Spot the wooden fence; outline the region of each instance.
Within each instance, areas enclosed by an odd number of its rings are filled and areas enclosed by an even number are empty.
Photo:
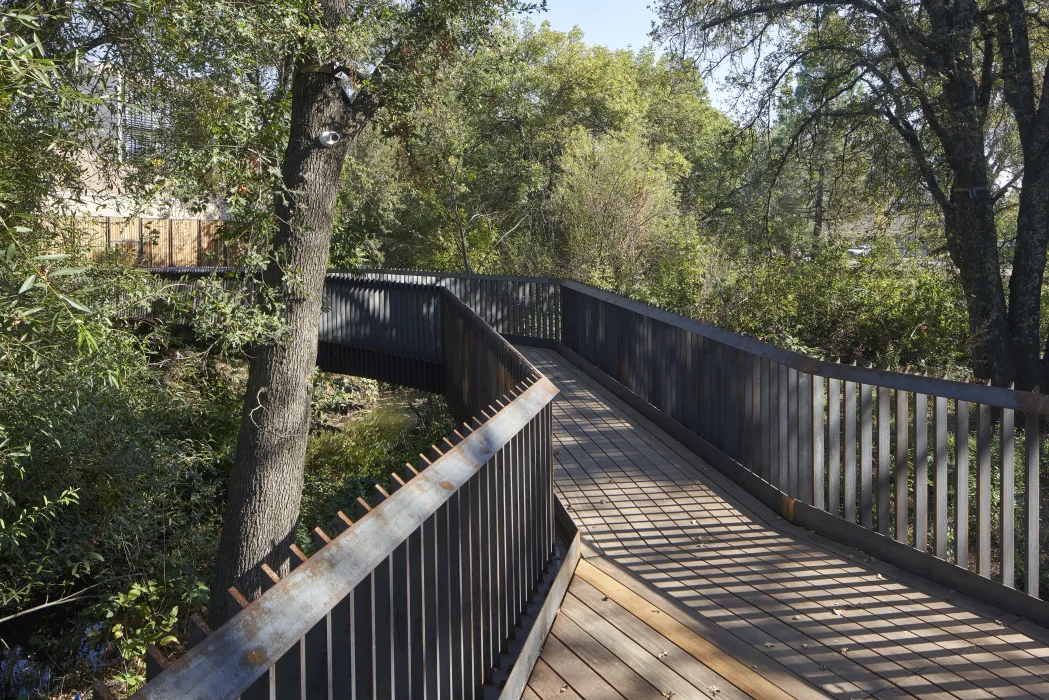
[[[223,222],[212,220],[132,217],[98,217],[77,222],[78,228],[84,232],[79,242],[91,252],[119,251],[124,253],[130,262],[150,267],[196,266],[227,266],[236,262],[235,252],[219,237],[219,229]]]

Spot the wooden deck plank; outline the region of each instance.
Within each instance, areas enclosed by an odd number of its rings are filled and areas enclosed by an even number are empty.
[[[547,639],[541,657],[550,667],[559,676],[582,698],[586,700],[630,700],[619,693],[586,663],[577,656],[556,635],[552,634]]]
[[[584,629],[568,614],[560,614],[556,617],[551,633],[616,690],[632,700],[661,700],[665,695],[646,677],[641,675],[637,667],[625,663],[610,650],[610,646],[595,638],[589,625]],[[620,643],[623,639],[610,639],[611,644]]]
[[[734,634],[700,615],[683,601],[668,595],[636,577],[623,574],[623,570],[605,557],[586,560],[613,578],[619,583],[635,593],[653,608],[659,609],[697,635],[716,645],[718,649],[748,666],[761,676],[794,697],[819,697],[823,695],[814,685],[804,680],[790,668],[780,663],[777,657],[766,654],[764,649],[759,651]],[[824,672],[827,677],[832,675],[828,672]]]
[[[578,625],[620,661],[646,679],[657,691],[657,698],[670,696],[684,700],[703,700],[710,696],[663,664],[658,656],[666,651],[665,645],[659,644],[647,650],[578,599],[570,594],[565,598],[562,608],[565,618]],[[722,687],[716,683],[710,683],[709,686]],[[624,687],[616,683],[617,688]]]
[[[722,700],[734,700],[752,697],[699,661],[688,652],[658,632],[621,606],[615,601],[602,594],[581,578],[577,577],[573,582],[570,592],[574,599],[587,607],[617,629],[630,640],[633,645],[646,651],[658,663],[662,664],[696,688],[707,690],[717,687]],[[652,662],[643,660],[638,664],[647,668]],[[619,654],[619,649],[608,647],[615,653]]]
[[[762,636],[768,640],[756,649],[837,698],[862,690],[881,697],[902,697],[897,691],[932,697],[1049,697],[1049,632],[883,563],[872,560],[786,523],[554,352],[524,348],[524,354],[562,389],[554,408],[557,492],[567,502],[585,537],[608,558],[676,600],[703,615],[724,632],[753,647]]]
[[[542,700],[581,700],[580,696],[571,688],[569,684],[554,671],[541,657],[537,662],[529,679],[528,687]]]
[[[616,602],[643,622],[686,651],[693,657],[754,698],[774,700],[786,700],[792,696],[739,660],[722,651],[719,647],[691,630],[673,617],[652,606],[643,598],[613,578],[584,559],[577,568],[576,575]]]
[[[869,692],[875,692],[884,686],[884,682],[874,675],[866,672],[860,667],[846,659],[833,655],[824,654],[818,668],[818,672],[823,675],[830,669],[838,670],[845,669],[841,680],[823,681],[835,690],[865,690]],[[756,620],[758,625],[765,628],[766,635],[747,634],[748,640],[755,644],[761,644],[769,650],[765,653],[781,657],[786,655],[789,663],[796,666],[801,660],[797,655],[792,653],[788,644],[792,640],[796,646],[804,643],[797,636],[789,633],[785,636],[781,633],[786,629],[774,617],[761,617]],[[657,542],[656,549],[664,548],[671,544],[666,537],[654,537],[653,533],[658,526],[649,519],[644,528],[635,523],[636,538],[647,546]],[[627,474],[623,477],[643,482],[645,474],[640,472],[636,474]],[[722,600],[715,606],[722,610],[728,610],[733,607]],[[599,456],[607,462],[609,454],[598,445],[597,449],[605,453]],[[608,474],[613,467],[606,464],[604,473]],[[628,450],[618,450],[617,454],[625,454]],[[623,471],[624,465],[619,463],[618,467]],[[900,669],[902,675],[906,675],[905,669]],[[603,433],[607,437],[616,433]],[[586,457],[597,460],[590,454]],[[659,503],[654,509],[659,511]],[[811,671],[817,668],[814,663]],[[570,428],[569,433],[576,432]],[[782,634],[776,635],[777,630]]]

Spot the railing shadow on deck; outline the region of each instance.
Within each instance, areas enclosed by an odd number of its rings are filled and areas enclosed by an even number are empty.
[[[321,325],[320,363],[323,369],[361,373],[445,393],[457,418],[483,429],[493,416],[484,407],[513,405],[525,395],[495,400],[535,371],[501,339],[555,349],[791,522],[1049,627],[1049,604],[1039,599],[1040,547],[1039,477],[1042,416],[1049,414],[1049,396],[820,361],[575,282],[554,279],[380,270],[330,274]],[[165,277],[211,273],[215,270],[178,269],[161,271]],[[549,417],[543,424],[549,441]]]

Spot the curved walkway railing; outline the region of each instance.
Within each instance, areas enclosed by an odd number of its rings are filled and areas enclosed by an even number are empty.
[[[530,603],[547,592],[556,563],[551,436],[551,402],[558,391],[510,345],[447,289],[413,284],[335,279],[330,280],[322,327],[322,354],[332,370],[442,388],[460,427],[440,445],[367,501],[360,499],[357,522],[340,513],[346,529],[334,538],[315,530],[318,552],[309,558],[293,546],[294,570],[284,578],[262,565],[273,586],[252,602],[230,589],[231,620],[212,633],[197,619],[198,638],[187,654],[170,665],[156,648],[147,657],[148,684],[135,696],[146,698],[480,697],[486,687],[506,678]]]
[[[1029,619],[1049,626],[1049,604],[1040,599],[1041,551],[1040,470],[1046,445],[1040,428],[1049,410],[1049,396],[820,361],[575,282],[535,278],[376,270],[330,275],[320,354],[333,370],[375,376],[445,391],[458,418],[473,415],[519,377],[509,369],[520,358],[494,337],[496,331],[509,340],[557,349],[788,520]],[[369,368],[367,352],[377,352],[386,369]],[[412,290],[382,303],[376,301],[393,289]],[[462,340],[479,336],[481,325],[493,332],[483,342]],[[420,312],[419,318],[397,308],[397,303]]]
[[[416,280],[443,285],[498,324],[506,336],[556,348],[604,380],[623,397],[791,521],[1015,613],[1049,624],[1049,606],[1040,599],[1044,529],[1041,525],[1040,469],[1049,446],[1041,429],[1049,413],[1049,395],[858,367],[822,361],[576,282],[562,280],[389,271],[361,271],[361,279]],[[492,300],[512,299],[513,314],[492,312]],[[521,293],[534,284],[536,303]],[[529,326],[552,330],[530,335]]]

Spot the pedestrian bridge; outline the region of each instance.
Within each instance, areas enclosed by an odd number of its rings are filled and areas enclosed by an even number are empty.
[[[318,358],[321,367],[445,393],[460,428],[368,499],[340,533],[317,532],[317,553],[277,552],[265,564],[273,586],[252,603],[230,590],[232,620],[213,632],[199,621],[192,649],[174,662],[150,648],[142,697],[409,698],[970,698],[1049,697],[1049,607],[1039,596],[1041,419],[1049,408],[1041,395],[821,362],[575,283],[559,280],[418,273],[365,272],[328,277]],[[295,569],[282,580],[273,573],[286,556]],[[203,271],[184,268],[158,274],[193,278]]]

